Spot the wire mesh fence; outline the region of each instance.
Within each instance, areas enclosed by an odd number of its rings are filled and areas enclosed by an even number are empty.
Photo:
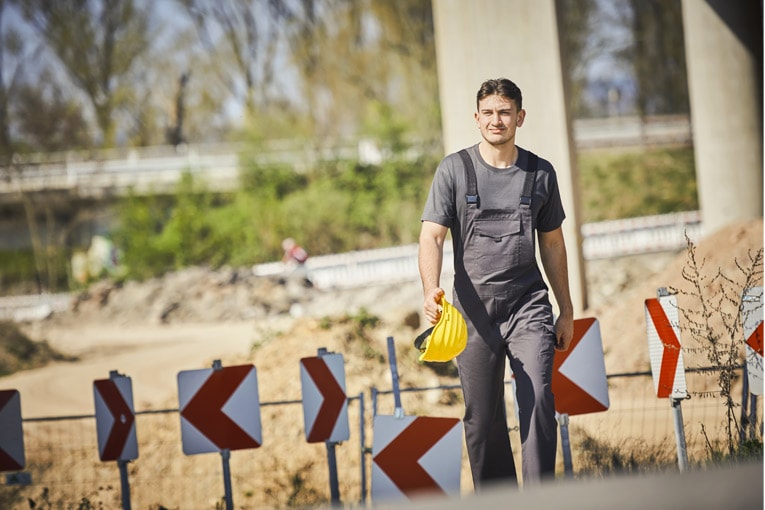
[[[670,400],[656,398],[650,373],[612,375],[608,377],[610,408],[604,412],[569,417],[569,431],[574,477],[598,476],[615,471],[641,472],[662,469],[677,469],[677,446]],[[32,483],[0,485],[0,508],[50,507],[55,508],[120,508],[120,475],[117,463],[99,461],[95,416],[66,416],[23,420],[26,468]],[[260,448],[231,452],[230,467],[234,508],[251,508],[323,505],[330,501],[329,475],[325,445],[305,442],[300,400],[277,403],[262,403],[263,443]],[[136,428],[140,449],[138,458],[127,465],[132,507],[145,509],[178,508],[222,508],[224,489],[222,461],[219,454],[183,455],[180,418],[176,409],[136,413]],[[358,503],[368,498],[370,488],[372,423],[374,414],[394,414],[392,392],[375,390],[363,413],[364,399],[352,397],[348,409],[352,437],[336,447],[340,497],[343,502]],[[688,371],[688,388],[700,388],[681,404],[689,464],[696,470],[711,460],[710,451],[725,452],[729,434],[725,402],[715,389],[714,374]],[[400,389],[401,404],[406,414],[461,417],[462,407],[459,385]],[[743,432],[746,438],[762,439],[762,396],[743,395],[739,371],[733,433]],[[511,391],[507,391],[508,427],[518,466],[520,463],[520,435]],[[467,457],[463,450],[462,471],[462,492],[472,492]],[[559,460],[558,476],[563,476],[563,466]]]

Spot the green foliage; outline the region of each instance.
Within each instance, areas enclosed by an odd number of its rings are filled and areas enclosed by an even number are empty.
[[[598,221],[695,210],[699,208],[695,175],[694,155],[691,147],[673,149],[622,151],[594,150],[580,153],[579,162],[582,219],[584,223]]]
[[[4,291],[12,287],[21,286],[28,292],[38,291],[27,287],[32,287],[31,282],[37,281],[37,273],[33,253],[31,249],[30,250],[8,251],[0,251],[0,284],[0,289]]]
[[[172,197],[129,197],[119,205],[119,227],[114,235],[116,245],[121,249],[130,277],[142,279],[185,266],[205,264],[217,267],[224,265],[240,266],[281,259],[281,239],[293,236],[313,255],[380,247],[415,242],[419,231],[419,218],[437,161],[432,158],[410,161],[389,161],[380,166],[361,165],[355,162],[339,161],[329,163],[309,173],[298,173],[282,165],[265,166],[245,157],[240,190],[234,194],[216,195],[189,174],[185,175]]]
[[[189,265],[230,266],[239,267],[281,259],[281,240],[291,236],[306,247],[310,256],[413,243],[418,239],[421,213],[438,159],[434,154],[415,160],[390,159],[378,166],[349,161],[330,161],[301,173],[285,165],[265,165],[258,162],[256,143],[250,152],[241,156],[241,186],[237,192],[225,194],[214,193],[190,174],[185,175],[172,195],[127,196],[117,204],[118,227],[110,234],[128,271],[124,278],[141,280]],[[579,161],[583,222],[698,209],[692,148],[637,151],[590,151],[580,154]],[[1,290],[26,282],[34,282],[37,277],[32,252],[0,252]],[[67,285],[68,267],[66,250],[60,250],[57,261],[62,288]]]

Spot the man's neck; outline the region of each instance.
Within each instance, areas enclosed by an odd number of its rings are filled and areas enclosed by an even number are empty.
[[[479,152],[486,163],[496,168],[508,168],[512,166],[516,163],[518,156],[518,150],[514,143],[509,142],[500,146],[490,144],[483,139],[479,144]]]

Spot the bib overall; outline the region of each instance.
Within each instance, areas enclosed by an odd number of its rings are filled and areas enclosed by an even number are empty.
[[[515,381],[522,449],[522,469],[524,486],[529,486],[554,473],[557,442],[557,428],[551,384],[555,340],[552,309],[545,284],[536,262],[532,201],[538,158],[529,151],[522,179],[515,179],[503,209],[483,209],[478,194],[473,163],[467,151],[459,151],[465,165],[467,189],[463,199],[458,191],[456,197],[459,225],[452,229],[455,248],[455,273],[453,303],[468,321],[468,346],[457,359],[465,404],[465,435],[475,489],[492,481],[517,480],[507,425],[505,397],[505,358],[509,360]]]

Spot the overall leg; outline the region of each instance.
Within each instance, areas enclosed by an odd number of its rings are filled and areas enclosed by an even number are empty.
[[[537,484],[545,478],[554,477],[557,445],[557,422],[555,416],[555,406],[551,386],[555,339],[551,308],[545,292],[543,298],[536,293],[519,303],[508,325],[510,329],[505,333],[508,340],[508,354],[516,383],[516,395],[519,412],[522,453],[522,467],[524,487]]]
[[[477,490],[491,482],[503,480],[517,483],[516,472],[508,434],[504,393],[505,359],[504,343],[499,335],[499,330],[496,325],[480,320],[478,325],[474,324],[477,314],[473,313],[473,321],[468,321],[468,340],[467,347],[457,359],[465,406],[464,426],[466,442],[474,486]]]

